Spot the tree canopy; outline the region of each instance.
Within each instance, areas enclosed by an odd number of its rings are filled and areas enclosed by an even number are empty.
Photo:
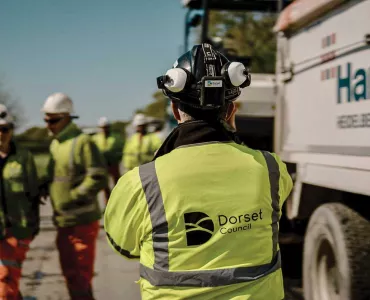
[[[209,17],[209,31],[208,36],[211,38],[217,37],[223,41],[222,48],[232,50],[239,56],[247,56],[251,57],[251,72],[256,73],[274,73],[275,67],[276,45],[276,37],[272,29],[276,21],[276,14],[268,13],[241,12],[233,11],[211,11]]]

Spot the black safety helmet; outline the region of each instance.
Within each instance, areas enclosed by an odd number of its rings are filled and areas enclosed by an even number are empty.
[[[183,107],[199,110],[219,111],[226,107],[228,102],[236,100],[241,93],[240,89],[250,85],[251,77],[247,69],[241,63],[231,62],[221,53],[213,49],[210,44],[205,43],[200,45],[196,45],[190,50],[177,59],[172,69],[168,70],[166,74],[157,78],[157,82],[158,88],[162,89],[163,93],[173,101],[177,102]]]

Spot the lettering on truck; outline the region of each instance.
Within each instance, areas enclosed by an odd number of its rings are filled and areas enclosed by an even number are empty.
[[[345,90],[346,92],[346,102],[350,102],[363,100],[370,99],[370,66],[367,70],[361,68],[356,70],[352,70],[352,63],[347,63],[346,73],[342,70],[342,66],[338,66],[337,91],[337,104],[343,104],[344,102],[342,98],[342,91]]]
[[[362,101],[370,99],[370,67],[366,69],[365,68],[353,69],[352,63],[348,63],[344,66],[337,66],[337,105],[344,105],[350,103],[358,103]],[[360,114],[340,115],[337,118],[337,126],[339,129],[362,128],[366,128],[370,127],[370,112],[365,112]]]

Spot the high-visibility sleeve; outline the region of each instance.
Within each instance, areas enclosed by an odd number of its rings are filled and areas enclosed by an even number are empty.
[[[47,160],[46,167],[45,169],[41,170],[39,169],[38,171],[39,185],[41,188],[45,188],[50,184],[53,179],[54,166],[54,162],[51,154],[49,152],[46,159]],[[51,150],[51,145],[50,148]]]
[[[152,148],[153,153],[157,151],[161,146],[162,145],[162,141],[159,136],[155,133],[152,133],[150,136],[151,140]]]
[[[89,139],[83,142],[85,143],[82,146],[82,160],[84,167],[86,173],[83,180],[80,185],[79,185],[71,191],[71,199],[77,201],[80,199],[85,199],[91,197],[95,197],[107,184],[107,175],[104,158],[103,158],[96,145]]]
[[[290,194],[292,190],[293,186],[293,182],[291,177],[287,170],[286,164],[281,160],[279,156],[274,153],[272,153],[275,159],[279,166],[280,175],[279,182],[279,187],[280,205],[282,206]]]
[[[123,163],[126,170],[130,170],[134,168],[135,166],[135,150],[133,147],[134,144],[133,139],[135,137],[130,137],[126,142],[124,146],[123,155]]]
[[[150,232],[151,228],[146,228],[148,214],[148,210],[143,189],[140,180],[138,172],[138,168],[136,168],[122,176],[113,190],[109,199],[104,216],[104,225],[108,241],[112,248],[127,259],[140,259],[140,248],[141,240],[145,232]]]
[[[93,136],[92,139],[94,141],[97,146],[99,150],[103,155],[109,165],[115,165],[119,164],[122,159],[123,149],[124,145],[122,136],[119,133],[113,132],[107,137],[105,137],[102,133],[98,133]]]

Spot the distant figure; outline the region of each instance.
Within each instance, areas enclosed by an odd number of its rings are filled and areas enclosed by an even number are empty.
[[[155,153],[159,148],[161,146],[162,142],[158,135],[154,133],[148,133],[147,127],[149,122],[147,117],[142,114],[137,114],[134,118],[132,124],[135,127],[136,133],[129,138],[125,144],[123,160],[126,171],[132,170],[134,168],[145,163],[150,162],[153,158]]]
[[[13,140],[13,130],[14,126],[13,119],[5,106],[0,103],[0,172],[1,176],[0,183],[0,290],[0,299],[13,299],[18,300],[22,299],[19,289],[19,283],[21,275],[22,262],[26,259],[26,254],[29,249],[29,245],[33,239],[39,232],[39,208],[38,179],[34,159],[30,152],[15,144]]]
[[[50,185],[50,196],[54,211],[54,222],[57,227],[57,247],[59,251],[61,268],[66,281],[71,300],[93,300],[92,280],[94,272],[94,265],[96,249],[96,244],[99,228],[99,220],[102,215],[97,199],[97,195],[107,184],[106,166],[102,155],[89,135],[83,134],[72,120],[77,117],[73,115],[73,102],[67,95],[60,93],[54,93],[47,98],[42,109],[47,127],[53,136],[53,140],[50,147],[51,159],[48,168],[48,178]]]
[[[123,139],[120,134],[116,133],[111,130],[111,125],[109,121],[106,117],[101,117],[98,122],[98,125],[101,131],[93,136],[93,140],[96,144],[98,148],[103,155],[106,161],[108,174],[111,176],[115,184],[117,183],[120,177],[119,165],[122,159],[123,149]],[[108,181],[108,185],[104,188],[105,198],[105,202],[107,203],[111,192]]]
[[[157,119],[153,119],[149,124],[150,129],[148,131],[157,135],[161,140],[162,141],[164,141],[166,136],[165,135],[163,132],[164,126],[164,121]]]

